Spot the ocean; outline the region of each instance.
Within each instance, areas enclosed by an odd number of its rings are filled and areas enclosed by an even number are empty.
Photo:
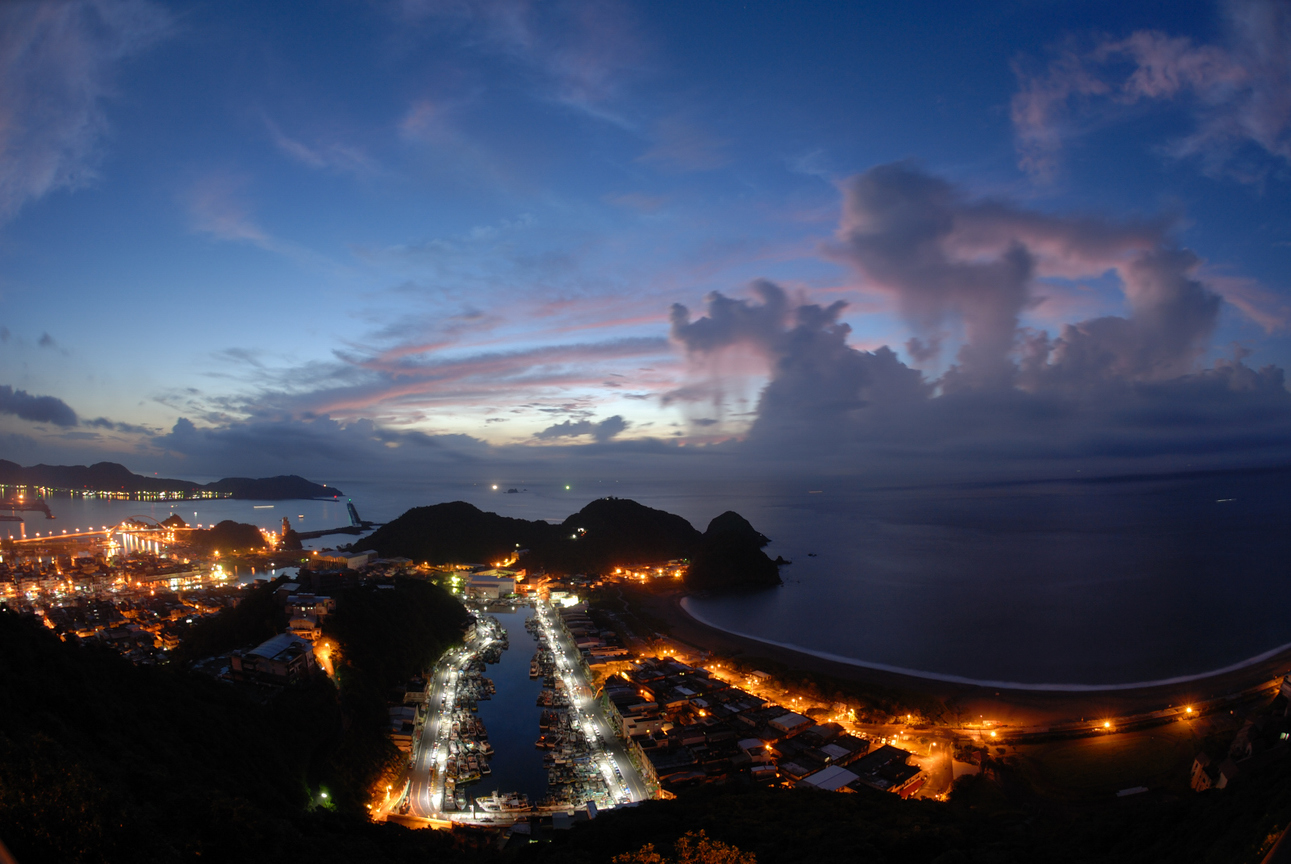
[[[884,667],[957,678],[1026,684],[1113,685],[1193,675],[1226,667],[1291,642],[1291,473],[1267,472],[1185,477],[930,487],[866,487],[849,478],[814,478],[800,482],[658,483],[603,480],[575,483],[492,482],[395,484],[335,481],[346,495],[337,501],[256,502],[224,500],[180,502],[173,508],[186,520],[208,525],[226,518],[276,529],[285,514],[299,531],[349,524],[344,501],[352,498],[362,518],[382,523],[412,507],[459,499],[513,517],[561,520],[597,497],[615,495],[680,514],[702,531],[710,519],[732,508],[773,540],[767,552],[793,561],[781,570],[784,586],[747,595],[692,598],[689,608],[712,625],[782,644]],[[28,532],[110,524],[135,513],[161,519],[172,513],[171,503],[52,498],[55,522],[29,517]],[[352,541],[347,535],[309,542],[310,549]]]

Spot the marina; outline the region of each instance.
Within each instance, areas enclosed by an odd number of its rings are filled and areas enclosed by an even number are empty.
[[[424,728],[420,753],[415,755],[408,794],[398,807],[400,814],[443,820],[490,823],[519,821],[535,815],[607,809],[631,799],[623,780],[622,767],[606,752],[610,728],[600,716],[592,692],[554,642],[551,621],[539,617],[528,604],[507,609],[481,610],[463,648],[448,652],[432,677],[432,718]]]

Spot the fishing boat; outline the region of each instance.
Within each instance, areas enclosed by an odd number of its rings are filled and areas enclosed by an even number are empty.
[[[493,813],[509,813],[528,812],[531,807],[528,797],[522,793],[507,793],[500,795],[496,790],[489,796],[481,796],[476,799],[477,805],[486,812]]]

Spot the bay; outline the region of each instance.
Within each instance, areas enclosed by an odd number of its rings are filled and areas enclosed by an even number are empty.
[[[745,595],[694,598],[692,609],[713,625],[794,646],[890,667],[980,680],[1031,683],[1118,684],[1196,674],[1220,668],[1291,642],[1291,504],[1287,471],[1272,471],[1092,482],[1066,481],[1009,485],[873,488],[848,478],[813,477],[774,483],[733,478],[723,482],[630,481],[607,478],[527,483],[521,478],[482,478],[478,483],[334,481],[346,494],[338,501],[251,502],[231,500],[184,502],[175,512],[207,524],[227,518],[276,529],[285,514],[303,531],[349,524],[344,499],[352,498],[363,518],[382,523],[415,506],[459,499],[511,517],[561,520],[597,497],[614,495],[680,514],[702,531],[712,517],[733,508],[774,541],[766,550],[794,562],[782,569],[783,587]],[[109,523],[139,512],[159,519],[171,513],[170,503],[51,499],[60,527]],[[310,542],[312,549],[351,542],[350,536],[338,535]]]

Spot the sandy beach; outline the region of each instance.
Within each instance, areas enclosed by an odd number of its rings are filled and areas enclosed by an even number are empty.
[[[762,657],[789,669],[815,673],[878,690],[931,697],[943,703],[958,722],[990,720],[1011,726],[1034,727],[1139,715],[1169,707],[1185,706],[1273,685],[1291,670],[1291,648],[1241,667],[1178,682],[1100,690],[1048,690],[985,686],[923,677],[835,661],[806,652],[718,629],[690,615],[683,606],[684,592],[655,593],[637,588],[624,588],[624,596],[632,606],[667,625],[667,636],[697,648],[750,663]]]

